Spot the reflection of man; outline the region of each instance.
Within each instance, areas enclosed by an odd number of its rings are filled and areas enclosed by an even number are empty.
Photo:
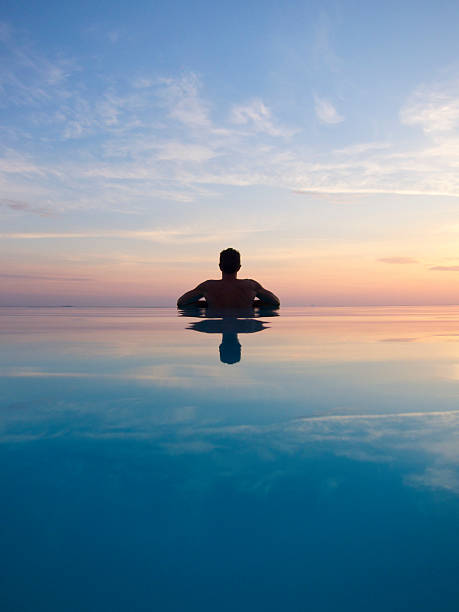
[[[280,305],[279,299],[271,292],[263,288],[257,281],[250,279],[237,279],[237,274],[241,266],[239,252],[232,248],[228,248],[220,253],[220,260],[219,265],[222,275],[222,280],[207,280],[200,284],[194,289],[181,296],[176,303],[179,308],[194,304],[202,298],[206,300],[208,307],[214,309],[241,309],[253,307],[256,296],[260,300],[260,304],[276,308]]]
[[[240,319],[235,316],[225,316],[220,319],[206,319],[191,323],[188,329],[192,329],[196,331],[213,334],[218,333],[222,333],[222,341],[219,347],[220,359],[222,363],[233,364],[239,362],[241,358],[241,345],[238,338],[238,333],[255,333],[263,330],[267,328],[264,322],[259,320],[246,318]]]

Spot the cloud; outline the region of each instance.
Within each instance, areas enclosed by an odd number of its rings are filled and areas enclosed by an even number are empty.
[[[420,116],[426,129],[424,141],[415,145],[403,135],[396,141],[351,142],[346,146],[330,150],[315,150],[301,135],[297,125],[282,126],[267,100],[257,97],[243,101],[234,100],[217,112],[204,94],[204,85],[194,72],[175,77],[151,75],[98,81],[90,91],[87,86],[88,75],[63,58],[56,61],[32,53],[30,46],[4,30],[10,50],[11,68],[2,84],[6,109],[14,109],[21,99],[21,120],[2,133],[9,146],[0,151],[0,181],[4,202],[33,202],[33,208],[22,208],[23,212],[94,209],[137,213],[155,208],[170,200],[186,204],[206,198],[217,198],[224,186],[242,187],[261,186],[348,202],[358,196],[390,195],[459,197],[459,136],[431,127],[439,123],[431,117],[442,114],[441,126],[455,125],[455,84],[443,84],[443,107],[433,94],[426,104],[434,105],[437,114],[420,112],[422,102],[418,89],[400,113],[401,120],[408,123]],[[344,120],[330,100],[315,96],[316,113],[322,123],[332,125]],[[322,34],[319,46],[326,54],[328,35]],[[20,205],[2,204],[12,210],[21,210]],[[325,16],[322,27],[329,30]],[[431,92],[442,89],[434,85]]]
[[[334,187],[323,186],[321,187],[294,189],[294,193],[310,195],[324,195],[334,196],[339,194],[344,195],[354,195],[358,196],[369,195],[392,195],[415,196],[422,196],[427,195],[431,196],[454,197],[459,197],[459,185],[458,192],[451,193],[446,191],[433,191],[418,189],[402,189],[395,186],[392,188],[374,188],[370,189],[360,188],[351,188],[338,184]]]
[[[169,117],[175,119],[189,127],[196,128],[205,128],[210,126],[209,113],[209,106],[201,98],[199,94],[200,82],[196,74],[191,73],[179,79],[167,78],[162,78],[159,82],[160,86],[157,92],[168,112]]]
[[[437,85],[432,88],[424,86],[416,90],[406,105],[401,109],[400,116],[402,123],[409,125],[419,125],[425,133],[430,134],[445,132],[450,132],[459,126],[459,81],[458,83]]]
[[[3,99],[8,99],[19,106],[32,105],[39,105],[53,99],[56,95],[60,97],[61,88],[64,84],[69,74],[76,69],[74,63],[66,58],[51,59],[38,51],[24,36],[23,32],[15,29],[10,24],[0,23],[0,42],[3,46],[4,61],[0,78],[0,90],[3,94]]]
[[[397,338],[387,338],[381,339],[381,342],[390,343],[398,343],[400,342],[405,343],[416,342],[418,338],[410,337],[399,337]]]
[[[98,41],[98,42],[106,40],[114,45],[120,41],[125,35],[122,29],[107,29],[107,23],[99,23],[95,22],[87,26],[83,30],[83,34],[90,38]]]
[[[31,161],[19,152],[9,150],[5,152],[4,156],[0,158],[0,173],[7,174],[36,174],[44,176],[47,174],[47,169]]]
[[[263,132],[272,136],[291,135],[291,131],[282,129],[274,125],[271,111],[264,103],[261,99],[257,98],[252,100],[246,104],[242,105],[237,105],[232,108],[230,116],[230,121],[237,125],[247,125],[252,127],[257,132]]]
[[[99,239],[104,238],[109,239],[114,238],[118,239],[122,238],[131,239],[144,239],[157,241],[161,241],[173,239],[185,239],[190,234],[177,230],[154,230],[150,231],[136,230],[116,230],[114,231],[99,231],[77,232],[20,232],[0,233],[0,237],[4,239],[14,239],[25,240],[30,239],[34,240],[41,239]]]
[[[94,280],[86,277],[72,277],[52,276],[48,276],[28,274],[12,274],[0,273],[0,278],[9,279],[41,280],[48,281],[52,281],[65,282],[69,281],[74,282],[83,282]]]
[[[7,208],[16,211],[29,212],[43,216],[47,216],[51,214],[51,210],[45,208],[35,207],[26,202],[4,198],[0,198],[0,207]]]
[[[133,83],[133,87],[141,89],[148,88],[152,87],[155,83],[156,82],[152,79],[148,77],[139,77],[134,79]]]
[[[389,149],[391,145],[389,142],[365,142],[352,145],[339,149],[335,149],[332,153],[343,155],[348,155],[353,156],[361,154],[367,155],[369,152],[377,150]]]
[[[384,262],[382,263],[397,264],[413,264],[420,263],[415,259],[411,257],[402,257],[396,256],[394,257],[388,257],[380,258],[376,261]]]
[[[344,117],[339,114],[333,105],[329,100],[315,96],[315,111],[317,116],[321,123],[328,124],[330,125],[339,123],[343,121]]]
[[[459,266],[443,266],[439,265],[441,266],[433,266],[429,268],[430,270],[435,271],[444,271],[448,272],[452,271],[455,272],[459,271]]]
[[[224,230],[220,233],[213,231],[210,233],[201,228],[201,230],[188,229],[186,230],[124,230],[102,231],[70,232],[4,232],[0,233],[0,238],[4,239],[21,240],[43,240],[66,239],[127,239],[151,241],[161,243],[191,243],[220,242],[231,237],[267,231],[266,229],[254,228],[244,228],[232,230]]]
[[[189,144],[177,142],[166,142],[166,143],[158,147],[159,150],[156,156],[158,160],[185,161],[203,162],[215,157],[216,153],[211,148],[201,145]]]

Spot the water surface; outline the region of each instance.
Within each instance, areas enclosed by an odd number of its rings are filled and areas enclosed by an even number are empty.
[[[283,308],[278,315],[258,313],[256,317],[208,318],[198,312],[186,317],[172,309],[0,309],[1,342],[0,373],[1,594],[3,610],[89,611],[122,610],[437,610],[458,610],[459,490],[458,450],[459,392],[459,309],[454,307],[417,308]]]

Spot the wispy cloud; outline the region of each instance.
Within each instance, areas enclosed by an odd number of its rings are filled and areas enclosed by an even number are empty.
[[[26,202],[16,200],[12,200],[4,198],[0,198],[0,206],[11,210],[25,212],[29,212],[37,214],[41,216],[47,216],[53,213],[48,209],[34,206]]]
[[[179,79],[169,78],[163,78],[159,80],[160,86],[157,92],[165,107],[170,117],[177,120],[190,128],[205,128],[210,126],[209,111],[209,105],[203,101],[199,93],[200,85],[200,81],[196,74],[191,73]]]
[[[332,103],[328,100],[315,95],[315,111],[318,118],[321,123],[332,125],[344,121],[344,116],[340,115]]]
[[[390,264],[413,264],[420,263],[415,259],[411,257],[403,257],[395,256],[393,257],[387,257],[379,258],[377,261]]]
[[[37,175],[45,176],[50,171],[45,167],[41,167],[40,164],[34,162],[19,152],[11,150],[6,150],[0,160],[0,173],[6,174]]]
[[[355,144],[339,149],[334,149],[333,154],[354,156],[359,155],[367,155],[372,152],[379,150],[390,149],[391,146],[389,142],[364,142]]]
[[[189,144],[177,142],[167,142],[158,146],[158,152],[155,157],[159,160],[204,162],[216,156],[216,152],[209,147],[196,144]]]
[[[68,282],[66,281],[75,282],[81,282],[92,281],[92,279],[87,277],[78,277],[56,276],[48,276],[28,274],[14,274],[0,273],[0,278],[6,279],[33,280],[49,281]]]
[[[10,99],[20,106],[29,105],[40,105],[60,94],[62,86],[71,72],[75,70],[75,65],[66,58],[51,59],[41,53],[25,38],[23,33],[16,30],[8,24],[0,22],[0,43],[3,47],[3,53],[5,58],[0,79],[0,89],[5,99]]]
[[[388,343],[407,343],[416,342],[418,338],[410,337],[399,337],[397,338],[385,338],[381,340],[381,342]]]
[[[408,102],[401,110],[400,115],[402,123],[409,125],[418,125],[428,134],[433,134],[452,131],[459,126],[459,81],[456,83],[439,84],[432,87],[423,86],[416,90]]]
[[[151,241],[161,243],[179,243],[186,242],[193,243],[220,242],[224,239],[240,235],[256,233],[267,231],[266,229],[254,228],[242,228],[234,230],[225,230],[220,233],[216,232],[206,232],[202,230],[191,229],[185,230],[124,230],[102,231],[70,232],[6,232],[0,233],[0,238],[4,239],[19,240],[44,240],[67,239],[130,239]]]
[[[34,240],[47,239],[110,239],[114,238],[119,239],[143,239],[157,241],[165,241],[179,239],[193,238],[192,232],[183,232],[179,230],[155,230],[149,231],[123,230],[115,231],[63,232],[20,232],[0,233],[0,237],[4,239]]]
[[[444,266],[438,265],[440,266],[433,266],[429,268],[430,270],[435,271],[454,272],[458,272],[459,270],[459,266]]]
[[[410,140],[384,140],[357,142],[327,151],[313,149],[295,125],[282,125],[267,100],[257,97],[243,101],[232,100],[225,109],[215,109],[205,95],[205,88],[199,76],[194,73],[163,77],[151,75],[97,82],[97,87],[88,94],[83,75],[71,63],[61,59],[53,61],[32,52],[29,43],[20,41],[4,26],[1,38],[9,49],[11,69],[1,82],[6,106],[15,107],[21,98],[21,122],[16,127],[16,136],[8,131],[8,147],[0,151],[0,184],[3,196],[2,205],[18,212],[45,214],[51,210],[102,209],[124,212],[150,210],[168,200],[185,203],[218,196],[223,186],[249,187],[258,185],[289,190],[307,195],[337,198],[383,194],[446,196],[459,197],[459,139],[456,135],[458,100],[455,83],[424,87],[425,101],[417,89],[399,114],[403,124],[423,126],[424,140],[414,146]],[[339,124],[345,119],[328,98],[315,96],[315,110],[319,121],[327,125]],[[325,58],[329,45],[329,27],[324,16],[317,44]],[[65,140],[65,156],[59,152]],[[30,140],[36,143],[31,154]],[[33,206],[21,205],[33,201]]]
[[[257,132],[263,132],[272,136],[291,135],[291,130],[284,129],[274,124],[274,120],[270,109],[266,106],[262,100],[257,98],[252,100],[246,104],[241,105],[237,105],[232,108],[230,118],[231,122],[237,125],[247,125],[252,128]]]
[[[337,183],[337,185],[333,187],[324,186],[320,187],[296,189],[294,192],[300,194],[313,195],[327,195],[334,196],[338,194],[362,196],[363,195],[391,195],[414,196],[423,196],[427,195],[431,196],[454,197],[459,197],[459,184],[458,190],[454,192],[416,189],[404,189],[396,186],[392,187],[370,188],[350,188],[345,186],[341,186],[341,183]]]

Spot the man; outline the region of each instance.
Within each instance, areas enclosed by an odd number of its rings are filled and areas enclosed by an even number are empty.
[[[218,310],[233,309],[245,309],[253,307],[255,298],[259,298],[258,305],[273,308],[278,308],[280,304],[279,299],[271,292],[263,288],[257,281],[249,279],[237,279],[237,274],[241,266],[239,252],[232,248],[228,248],[220,253],[220,260],[219,265],[222,275],[222,280],[207,280],[200,284],[194,289],[181,296],[177,302],[177,307],[181,308],[197,303],[201,298],[205,299],[209,308]]]

